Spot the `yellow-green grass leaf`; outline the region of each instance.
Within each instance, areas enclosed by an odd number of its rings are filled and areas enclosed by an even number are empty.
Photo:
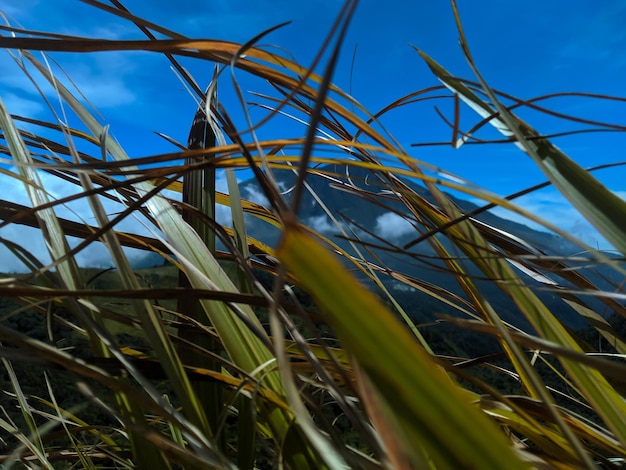
[[[559,433],[554,431],[554,428],[546,426],[539,426],[536,421],[529,420],[510,407],[499,401],[490,399],[485,397],[480,397],[481,408],[498,422],[529,440],[539,449],[540,449],[548,455],[559,458],[559,460],[569,462],[570,465],[575,465],[578,461],[569,444]],[[543,416],[544,420],[550,417]]]
[[[531,324],[544,338],[575,351],[581,352],[579,345],[555,316],[541,301],[530,288],[524,284],[504,258],[495,251],[469,221],[463,221],[450,227],[446,231],[448,236],[474,263],[489,279],[498,279],[500,288],[507,293]],[[562,359],[562,364],[580,388],[585,397],[621,442],[626,444],[626,404],[621,396],[607,381],[601,373],[574,360]],[[447,207],[451,215],[445,215],[409,192],[403,196],[411,204],[415,204],[436,225],[446,224],[451,218],[459,217],[459,211],[448,202]],[[481,294],[468,279],[460,278],[469,294],[478,300],[477,304],[492,321],[501,322],[494,310],[487,304],[482,305]],[[523,380],[527,382],[538,393],[543,393],[543,386],[532,385],[538,377],[520,360],[510,355]],[[463,269],[453,260],[448,260],[447,264],[453,271],[463,274]],[[439,194],[441,202],[445,203],[445,195]],[[515,345],[503,343],[506,349]],[[577,441],[571,440],[572,445],[577,447]],[[571,434],[565,427],[564,433]]]
[[[80,276],[77,265],[73,257],[67,257],[69,246],[64,233],[53,209],[49,208],[37,212],[41,230],[45,238],[51,259],[58,264],[60,276],[65,286],[70,290],[77,289],[80,285]],[[32,166],[34,162],[1,99],[0,101],[0,128],[4,131],[6,139],[14,159],[22,164],[19,169],[23,177],[29,181],[25,187],[34,207],[49,203],[48,198],[37,172]],[[136,450],[135,456],[140,464],[168,468],[161,453],[138,434],[131,430],[129,436],[131,443]],[[141,411],[136,404],[121,393],[116,393],[116,399],[121,411],[133,416],[138,422],[143,419]],[[95,332],[89,330],[91,340],[94,348],[101,355],[108,356],[108,350],[104,343]],[[97,323],[99,318],[94,318]]]
[[[298,280],[299,284],[313,295],[345,348],[352,354],[380,392],[393,416],[393,420],[399,424],[406,451],[416,463],[423,459],[422,448],[439,468],[528,468],[512,453],[511,444],[490,420],[471,405],[426,352],[419,345],[416,340],[378,298],[362,286],[338,260],[305,231],[294,224],[287,227],[277,252],[279,258]]]
[[[145,204],[164,234],[171,249],[183,266],[193,288],[237,292],[237,289],[199,236],[174,208],[164,196],[156,194],[147,200]],[[238,304],[239,313],[247,318],[248,325],[223,302],[200,300],[211,323],[215,328],[226,351],[236,365],[248,373],[256,372],[260,366],[268,366],[274,363],[274,357],[257,334],[263,335],[261,324],[251,308],[247,305]],[[200,404],[196,398],[181,362],[158,316],[148,315],[141,319],[145,329],[150,329],[151,342],[173,386],[177,388],[177,396],[184,404],[191,417],[203,417]],[[299,468],[317,468],[316,457],[309,445],[299,433],[292,431],[292,415],[275,406],[261,406],[260,415],[271,429],[275,440],[282,443],[288,437],[291,445],[285,450],[287,462]],[[44,77],[54,85],[57,91],[94,135],[102,135],[104,129],[71,92],[51,76],[48,70],[29,53],[22,52]],[[107,139],[106,150],[115,160],[128,163],[125,169],[136,170],[130,158],[119,144],[114,139]],[[263,370],[262,383],[280,396],[284,396],[284,389],[278,372]],[[141,197],[155,190],[148,181],[134,183],[133,187]],[[253,325],[258,329],[256,335],[248,326]]]
[[[112,449],[118,448],[118,446],[112,438],[100,430],[97,426],[93,426],[82,420],[71,411],[58,407],[58,405],[46,399],[38,397],[32,397],[40,403],[52,409],[56,410],[60,418],[72,423],[77,426],[85,428],[87,432],[107,446]]]
[[[567,156],[547,139],[541,137],[538,132],[499,103],[494,103],[496,109],[482,100],[458,79],[454,77],[440,65],[422,51],[418,51],[431,70],[444,85],[459,96],[467,104],[483,118],[489,118],[489,123],[505,136],[516,139],[516,145],[526,152],[553,184],[572,204],[609,242],[623,254],[626,254],[626,203],[602,184],[587,171]]]
[[[19,164],[18,169],[31,203],[35,207],[49,203],[49,197],[35,168],[33,159],[2,100],[0,98],[0,126],[12,157]],[[66,254],[70,251],[68,243],[52,208],[48,208],[35,213],[45,239],[50,256],[53,261],[59,261],[58,269],[63,281],[68,288],[76,288],[80,285],[77,266],[73,258],[66,258]]]

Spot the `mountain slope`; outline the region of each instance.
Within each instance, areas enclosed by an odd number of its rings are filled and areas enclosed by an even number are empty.
[[[368,260],[374,263],[444,288],[458,295],[463,294],[455,278],[449,274],[426,240],[409,249],[410,257],[394,252],[395,247],[402,247],[420,235],[417,229],[399,215],[411,216],[392,194],[380,199],[381,192],[387,188],[367,170],[351,167],[348,172],[345,166],[336,165],[319,168],[327,176],[309,175],[306,180],[311,190],[304,193],[298,217],[303,223],[315,229],[349,252],[354,253],[349,244],[311,193],[316,195],[347,232],[349,238],[357,237],[367,245],[367,250],[360,246],[362,252],[369,250]],[[577,252],[577,247],[557,235],[532,229],[526,225],[505,219],[489,212],[482,212],[476,219],[525,240],[531,245],[551,255],[564,255]],[[431,321],[434,313],[454,314],[455,310],[427,295],[393,281],[383,275],[396,298],[411,315],[420,320]],[[487,297],[504,319],[522,328],[527,328],[528,324],[515,306],[502,292],[495,283],[481,279],[480,273],[474,269],[478,284]],[[555,314],[573,328],[585,327],[586,322],[557,296],[549,292],[537,291],[540,297]],[[249,234],[272,246],[278,241],[279,231],[265,223],[250,218],[248,222]],[[278,171],[275,175],[281,188],[285,190],[286,199],[290,198],[289,190],[295,182],[295,173],[286,171]],[[241,183],[242,196],[261,202],[260,189],[254,180]],[[428,200],[435,201],[426,188],[414,182],[404,179],[403,183]],[[454,197],[449,196],[463,212],[469,212],[479,208],[474,203]],[[458,256],[463,256],[441,235],[436,236]],[[354,190],[355,186],[362,190],[358,195]]]

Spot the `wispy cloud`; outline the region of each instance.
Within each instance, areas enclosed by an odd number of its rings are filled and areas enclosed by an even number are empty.
[[[17,224],[11,224],[0,229],[0,236],[23,246],[44,264],[51,262],[41,231],[37,229]],[[54,210],[58,217],[97,226],[86,198],[80,198],[67,204],[55,206]],[[75,194],[82,190],[76,186],[49,174],[40,171],[40,177],[50,199],[54,200]],[[106,247],[100,243],[93,243],[78,254],[76,258],[80,265],[87,266],[111,266],[111,257]],[[17,179],[1,174],[0,179],[0,185],[10,197],[10,201],[24,205],[32,206],[22,183]],[[139,214],[133,214],[116,225],[115,230],[145,235],[152,235],[146,227],[148,222]],[[20,271],[25,268],[21,263],[3,244],[0,248],[1,271]],[[123,210],[124,206],[117,202],[102,198],[101,202],[111,219],[117,214]],[[129,250],[128,254],[131,259],[139,259],[146,254],[137,250]],[[71,247],[76,246],[80,240],[72,238],[68,238]]]
[[[249,185],[244,188],[244,195],[243,193],[244,198],[250,201],[265,207],[270,207],[269,202],[267,198],[259,189],[251,185]]]
[[[390,212],[379,216],[376,220],[375,232],[381,237],[391,239],[397,239],[410,233],[415,232],[415,228],[404,218],[394,213]]]
[[[50,259],[40,230],[17,224],[11,224],[0,229],[0,237],[4,238],[27,247],[30,252],[43,263],[49,263]],[[97,225],[86,197],[80,198],[67,204],[55,206],[55,212],[58,217],[93,225]],[[51,201],[82,192],[80,188],[66,181],[44,172],[38,172]],[[100,243],[93,243],[77,255],[77,261],[83,266],[108,267],[112,262],[111,257],[106,247]],[[22,183],[18,179],[0,173],[0,184],[10,201],[27,206],[32,206]],[[154,236],[155,228],[140,215],[134,213],[115,226],[115,230],[136,234]],[[0,271],[24,271],[24,265],[0,243]],[[216,221],[226,226],[232,226],[232,218],[230,206],[216,205]],[[101,202],[111,219],[125,208],[122,204],[101,197]],[[219,172],[216,181],[216,189],[221,192],[228,193],[227,181],[224,172]],[[147,253],[137,250],[126,250],[129,258],[136,261],[142,259]],[[327,219],[324,223],[321,219],[314,222],[321,231],[333,230]],[[263,196],[259,191],[249,190],[246,194],[260,203]],[[171,199],[180,200],[181,194],[166,190],[163,195]],[[70,237],[69,242],[71,246],[75,246],[81,241]],[[15,172],[14,167],[7,170]]]
[[[14,17],[22,14],[26,11],[28,11],[36,6],[39,2],[39,0],[23,0],[19,2],[4,2],[0,3],[0,9],[4,14],[8,16],[10,21]]]
[[[471,39],[487,75],[507,80],[505,89],[521,96],[531,93],[537,85],[549,84],[562,89],[589,89],[586,84],[604,89],[608,78],[621,87],[620,73],[606,74],[623,65],[626,32],[622,26],[626,9],[620,0],[608,0],[601,5],[576,5],[567,11],[535,0],[508,24],[507,34],[494,44],[492,36],[481,30],[487,13],[493,23],[511,16],[512,6],[475,8],[462,13],[470,29],[475,24]],[[131,154],[149,155],[163,151],[163,147],[151,144],[149,132],[156,129],[184,142],[196,105],[169,70],[167,61],[161,56],[141,52],[93,54],[53,54],[111,125],[111,131]],[[358,43],[359,52],[353,65],[346,53],[347,64],[338,71],[337,84],[349,89],[366,106],[384,106],[402,94],[415,91],[414,73],[398,73],[398,62],[413,68],[420,63],[406,42],[416,42],[452,71],[466,70],[460,53],[450,55],[449,46],[456,36],[452,18],[441,13],[446,6],[407,5],[399,1],[382,12],[376,2],[363,2],[352,24],[345,50]],[[261,31],[282,21],[293,20],[293,24],[277,31],[262,41],[283,46],[300,59],[306,61],[319,47],[340,6],[329,0],[310,2],[219,0],[210,2],[155,0],[129,5],[134,13],[189,36],[244,41]],[[32,0],[0,1],[1,9],[16,17],[26,28],[113,39],[142,38],[141,33],[131,24],[74,0],[40,1]],[[488,173],[490,185],[513,173],[512,187],[532,178],[529,174],[511,170],[508,153],[498,152],[502,166],[479,156],[461,158],[444,156],[444,150],[430,149],[423,157],[438,164],[445,160],[446,170],[472,181]],[[11,112],[37,118],[46,109],[40,96],[6,54],[0,54],[0,93]],[[526,208],[592,243],[597,235],[568,204],[544,194],[528,196],[518,202]],[[416,132],[429,132],[423,119],[418,127],[413,107],[407,115],[399,108],[389,129],[403,145],[416,140]],[[394,214],[385,214],[376,220],[376,233],[389,238],[399,237],[413,231],[409,223]],[[509,69],[515,56],[508,53],[519,43],[532,52],[533,62],[546,67]],[[592,160],[599,155],[615,155],[620,145],[607,145],[607,139],[593,146],[586,134],[584,144],[595,151],[580,150]],[[211,65],[194,63],[188,69],[201,80],[210,77]],[[242,196],[261,204],[268,203],[259,191],[251,189]],[[219,97],[228,110],[233,99],[224,86]],[[333,227],[321,216],[311,222],[324,231]],[[218,207],[218,220],[230,220],[229,207]],[[610,176],[616,188],[623,179],[616,170]],[[54,90],[48,85],[42,87],[47,98],[55,98]],[[434,84],[434,78],[427,75],[423,87]],[[284,133],[285,127],[269,128],[269,132]],[[373,65],[362,57],[380,57]],[[398,61],[399,50],[408,57],[406,61]],[[246,81],[245,73],[239,70],[236,78]],[[502,194],[511,188],[489,188]],[[564,65],[559,74],[548,68]],[[542,121],[538,118],[531,123],[541,129]],[[533,11],[540,7],[543,11],[540,19]],[[509,212],[497,212],[506,217],[517,218]],[[623,116],[612,107],[610,115]],[[405,15],[396,15],[400,4]],[[588,64],[598,64],[600,73]],[[372,36],[372,28],[383,33]]]
[[[106,66],[111,61],[99,59],[96,67],[82,66],[73,69],[71,73],[72,79],[77,85],[78,89],[82,92],[95,107],[101,109],[114,109],[122,105],[133,103],[137,98],[137,91],[140,86],[134,86],[132,81],[124,78],[128,72],[122,63],[122,58],[118,58],[114,61],[118,64],[112,67]]]
[[[104,54],[87,57],[75,56],[71,59],[63,61],[63,70],[70,76],[71,80],[82,93],[98,108],[107,109],[130,103],[136,99],[136,90],[141,88],[133,84],[132,76],[135,66],[128,58],[118,54]],[[3,55],[0,59],[4,72],[0,78],[0,89],[3,95],[9,93],[26,95],[34,101],[41,101],[40,92],[18,67],[8,55]],[[33,76],[42,92],[53,103],[57,101],[55,89],[35,71]],[[64,83],[69,89],[74,87],[65,79]],[[64,77],[60,72],[57,77]]]
[[[573,59],[590,63],[609,64],[615,70],[622,68],[626,63],[626,59],[623,54],[618,54],[614,52],[623,50],[626,45],[626,32],[622,26],[626,16],[626,5],[620,1],[607,1],[599,9],[595,5],[586,10],[584,15],[580,15],[580,11],[571,11],[566,32],[571,31],[576,33],[560,50],[559,59],[568,62]]]
[[[588,221],[559,193],[555,190],[538,192],[516,199],[515,204],[538,217],[560,228],[572,236],[593,247],[598,247],[602,249],[610,249],[608,243]],[[529,220],[517,214],[502,208],[496,208],[490,211],[501,217],[521,223],[535,229],[546,231],[547,229],[542,225]],[[616,192],[621,198],[626,198],[626,192]],[[482,204],[476,200],[475,203]]]
[[[12,114],[31,117],[38,115],[44,108],[41,102],[29,98],[25,98],[14,93],[6,92],[8,93],[3,93],[1,97],[5,106],[9,111]]]
[[[337,228],[331,222],[327,215],[323,214],[322,215],[311,217],[306,220],[306,225],[310,227],[318,232],[323,233],[328,233],[337,232]]]

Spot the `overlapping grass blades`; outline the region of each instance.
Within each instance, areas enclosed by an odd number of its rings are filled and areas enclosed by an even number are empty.
[[[277,254],[304,287],[312,293],[344,345],[351,353],[383,397],[386,405],[392,412],[389,418],[396,426],[403,441],[403,447],[413,465],[419,466],[431,460],[436,468],[459,468],[467,465],[477,468],[527,468],[522,462],[516,460],[499,431],[478,412],[469,406],[470,396],[464,396],[397,320],[375,296],[357,282],[333,256],[303,230],[294,225],[286,228]],[[445,444],[448,435],[458,433],[464,437],[453,450]]]
[[[248,373],[261,372],[260,382],[278,394],[282,394],[282,388],[277,372],[272,372],[273,358],[264,341],[261,325],[251,309],[243,303],[235,313],[224,303],[202,300],[201,304],[216,331],[225,350],[236,365]],[[166,243],[179,260],[193,287],[197,289],[217,290],[227,292],[238,292],[236,287],[212,255],[205,243],[189,225],[183,221],[179,213],[158,193],[147,200],[146,205],[166,237]],[[171,383],[177,390],[177,396],[187,401],[185,410],[191,411],[190,416],[205,428],[204,418],[176,354],[159,318],[150,312],[141,322],[150,337],[159,338],[151,343],[157,351],[157,356],[168,373]],[[287,438],[292,418],[282,410],[271,406],[263,411],[277,441],[281,442]],[[103,129],[79,102],[61,85],[57,85],[60,93],[94,135],[100,135]],[[314,459],[307,448],[295,446],[285,450],[293,460],[292,464],[305,468],[311,464],[307,459]],[[131,160],[114,141],[108,141],[107,152],[118,161]],[[133,186],[140,197],[154,193],[154,188],[149,182],[145,181]],[[46,70],[40,66],[40,71],[46,76]],[[256,328],[251,331],[248,324]],[[269,371],[260,368],[270,367]],[[129,165],[128,170],[134,169]]]
[[[581,168],[545,139],[537,138],[539,134],[508,111],[500,104],[496,105],[500,113],[507,116],[501,121],[494,117],[495,111],[460,82],[424,53],[420,53],[435,75],[485,118],[489,117],[497,129],[507,136],[514,136],[560,191],[584,214],[590,211],[596,213],[594,217],[596,228],[614,243],[620,239],[622,244],[626,238],[626,232],[619,227],[624,218],[620,214],[626,210],[626,203],[605,188],[586,171]],[[485,263],[483,269],[492,278],[501,279],[514,300],[540,334],[547,339],[576,351],[582,351],[577,343],[554,316],[528,288],[523,287],[503,260],[494,260],[500,266],[489,266]],[[589,401],[593,404],[622,443],[626,446],[626,405],[621,395],[617,393],[599,372],[574,362],[564,360],[563,364]],[[489,250],[485,249],[483,253],[474,252],[474,259],[492,259],[483,255]]]
[[[77,263],[70,253],[70,249],[64,233],[53,209],[49,208],[37,212],[39,222],[51,259],[58,263],[59,279],[61,286],[74,291],[82,284]],[[3,131],[11,154],[17,164],[25,183],[25,188],[34,207],[48,204],[49,200],[38,174],[32,167],[34,162],[29,152],[2,101],[0,99],[0,127]],[[108,338],[102,338],[96,328],[102,325],[102,321],[91,311],[84,312],[79,305],[68,298],[64,303],[89,332],[89,337],[96,353],[109,358],[114,352],[115,345],[111,344]],[[129,435],[131,444],[143,465],[166,466],[166,463],[158,449],[151,443],[145,440],[142,434],[131,428]],[[117,393],[116,398],[122,414],[131,422],[140,426],[145,422],[142,411],[122,393]],[[115,243],[111,246],[113,258],[118,261],[115,255],[121,253],[119,245]],[[121,266],[123,274],[131,272],[129,266]],[[27,406],[24,400],[21,404],[23,409]],[[127,288],[136,287],[131,283]],[[97,202],[93,208],[99,209]],[[111,237],[111,233],[104,235]],[[30,423],[32,419],[26,419]]]
[[[150,40],[142,41],[106,41],[60,36],[0,37],[0,47],[20,49],[89,132],[9,114],[0,101],[1,154],[19,169],[1,173],[22,182],[31,196],[32,209],[9,201],[0,201],[0,228],[14,223],[40,227],[53,263],[47,267],[17,243],[2,240],[31,270],[30,274],[3,277],[0,293],[91,339],[91,358],[24,335],[0,324],[1,354],[14,362],[37,359],[71,373],[91,402],[98,403],[118,421],[110,427],[88,422],[64,410],[54,401],[60,390],[48,390],[53,403],[21,394],[18,370],[11,377],[25,420],[23,430],[3,418],[0,427],[14,434],[19,457],[50,467],[46,433],[63,418],[68,463],[96,469],[102,459],[126,467],[247,468],[284,465],[289,468],[526,468],[531,467],[590,468],[626,458],[626,414],[621,356],[601,357],[564,325],[537,295],[537,285],[569,303],[610,341],[611,351],[624,352],[624,337],[597,305],[624,316],[622,287],[609,292],[583,270],[572,268],[574,258],[545,255],[534,243],[477,219],[484,207],[465,214],[444,190],[449,187],[543,223],[508,199],[463,183],[462,178],[441,181],[434,166],[411,157],[378,127],[376,117],[414,98],[444,87],[429,87],[401,99],[374,116],[332,84],[333,59],[323,74],[314,73],[324,48],[310,69],[254,46],[256,38],[243,45],[216,40],[194,40],[134,16],[117,1],[110,6],[91,0],[89,4],[135,23]],[[302,124],[302,137],[285,139],[281,134],[261,141],[256,134],[239,132],[226,103],[210,102],[206,112],[218,140],[215,147],[132,159],[63,82],[26,50],[78,52],[141,50],[164,54],[201,99],[202,94],[178,60],[184,57],[214,62],[268,82],[277,96],[256,92],[252,98],[273,115]],[[623,204],[536,131],[513,115],[479,76],[481,88],[454,77],[421,51],[421,56],[445,86],[508,136],[514,136],[551,181],[624,254]],[[454,333],[445,339],[456,351],[443,353],[425,325],[416,323],[393,296],[397,285],[418,290],[461,316],[439,318],[461,334],[495,337],[499,352],[491,357],[466,357]],[[395,214],[412,224],[420,251],[396,245],[346,214],[333,214],[306,178],[321,178],[334,190]],[[192,210],[197,223],[185,223],[179,203],[164,196],[163,189],[182,190],[181,176],[192,171],[208,174],[225,168],[229,173],[229,194],[211,194],[217,204],[231,206],[233,228],[219,224],[210,211]],[[187,289],[171,285],[146,288],[136,276],[124,250],[125,245],[159,253],[191,281]],[[103,242],[110,252],[118,287],[99,292],[87,284],[73,256],[94,242]],[[338,239],[298,221],[298,201],[308,193],[338,227]],[[458,286],[437,285],[385,264],[383,253],[450,274]],[[525,333],[505,320],[479,277],[491,280],[533,327]],[[232,168],[250,168],[269,203],[267,208],[241,198]],[[44,171],[63,178],[82,192],[58,201],[49,198],[37,174]],[[94,225],[56,217],[55,206],[85,197]],[[277,250],[247,232],[251,218],[281,231]],[[118,232],[117,223],[132,214],[144,214],[152,236]],[[181,326],[218,342],[222,355],[191,346],[178,332]],[[354,4],[347,2],[324,47],[336,40],[331,56],[335,59]],[[221,403],[202,402],[190,378],[223,391]],[[146,341],[147,355],[119,342],[113,331],[120,329]],[[165,302],[185,295],[202,306],[196,317]],[[583,259],[623,274],[620,260],[597,253]],[[283,195],[275,180],[297,171],[292,195]],[[472,366],[479,366],[516,381],[514,391]],[[167,381],[167,397],[151,375],[158,363]],[[112,198],[126,207],[116,214],[108,214],[103,204]],[[35,404],[54,410],[54,418],[39,427],[35,418],[46,416]],[[76,317],[54,314],[44,303],[66,306]],[[115,393],[112,401],[95,395],[95,383]],[[41,136],[17,128],[23,121],[35,125]],[[215,250],[209,238],[220,236],[227,251]],[[597,304],[587,303],[577,290],[597,295]],[[84,240],[70,249],[66,234]],[[27,307],[18,307],[6,317],[21,316]],[[256,128],[247,114],[242,129]],[[124,309],[111,308],[112,299],[123,301]],[[92,150],[77,152],[74,139]],[[401,324],[388,307],[403,313]],[[49,136],[60,131],[59,143]]]

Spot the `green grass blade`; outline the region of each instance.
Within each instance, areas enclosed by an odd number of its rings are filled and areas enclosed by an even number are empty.
[[[216,253],[216,232],[203,218],[215,221],[215,199],[216,169],[212,165],[201,169],[191,169],[184,174],[182,180],[182,202],[194,209],[186,208],[183,212],[183,218],[194,230],[212,255]],[[204,410],[210,430],[219,448],[226,449],[226,441],[223,434],[216,435],[224,412],[224,394],[220,384],[203,381],[191,380],[190,382]],[[215,147],[215,135],[208,123],[210,118],[206,115],[207,101],[210,105],[213,95],[210,87],[205,99],[198,108],[194,117],[189,134],[187,145],[189,149],[209,149]],[[192,328],[187,325],[177,330],[180,340],[219,355],[223,349],[218,339],[197,328]],[[207,323],[207,318],[202,305],[197,299],[181,296],[177,302],[177,311],[191,320],[203,325]],[[221,367],[220,363],[189,348],[182,342],[179,351],[181,360],[187,366],[202,366],[219,371]],[[183,288],[189,288],[191,284],[187,274],[180,270],[178,285]],[[200,161],[190,157],[184,162],[191,167],[208,156],[202,156]]]
[[[411,335],[374,295],[361,286],[337,260],[304,231],[295,226],[288,226],[277,253],[279,258],[295,276],[300,284],[314,296],[343,345],[350,351],[382,395],[403,435],[405,450],[414,462],[421,462],[423,457],[422,449],[433,461],[437,468],[528,468],[514,454],[511,445],[488,419],[467,402],[467,398],[456,388]]]
[[[79,461],[84,469],[88,470],[97,468],[87,452],[83,452],[69,430],[67,425],[67,421],[63,416],[63,412],[58,404],[47,373],[45,375],[46,386],[51,400],[50,402],[58,418],[58,422],[60,422],[64,430],[71,447],[77,455]]]
[[[36,450],[34,453],[39,456],[40,463],[46,468],[53,468],[45,457],[46,451],[39,428],[36,423],[29,403],[24,393],[11,363],[3,357],[2,362],[7,372],[18,402],[21,412],[23,418],[29,431],[29,448]]]
[[[256,424],[255,407],[251,400],[243,395],[239,394],[236,399],[237,400],[238,420],[237,446],[238,450],[237,455],[237,465],[240,470],[252,470],[254,467],[256,439]]]
[[[136,313],[140,314],[145,313],[142,322],[162,364],[170,377],[172,386],[176,387],[178,396],[186,404],[185,408],[192,416],[203,417],[200,406],[195,400],[194,394],[190,392],[191,388],[181,363],[162,323],[160,318],[153,311],[141,309]],[[24,52],[27,58],[37,67],[41,74],[53,84],[61,96],[72,108],[94,135],[102,135],[104,128],[96,120],[68,90],[51,76],[46,68],[34,58],[31,54]],[[129,159],[119,145],[112,138],[106,141],[107,148],[113,155],[119,158]],[[200,417],[198,424],[203,428],[203,421]],[[166,207],[174,211],[167,203]]]
[[[237,179],[233,168],[226,168],[225,173],[227,182],[229,202],[231,213],[235,238],[235,245],[239,252],[243,260],[248,260],[249,254],[248,244],[241,196]],[[217,80],[219,76],[217,66],[207,95],[210,99],[209,103],[206,107],[207,117],[209,124],[219,146],[226,146],[227,144],[223,133],[218,124],[218,121],[212,109],[218,109],[217,94]],[[248,293],[253,290],[248,278],[242,270],[238,268],[237,273],[237,285],[240,291]]]
[[[489,121],[504,135],[516,137],[520,146],[530,155],[555,185],[585,217],[591,216],[590,212],[599,211],[590,220],[605,237],[623,252],[626,247],[626,204],[605,188],[587,172],[574,163],[545,139],[536,139],[534,144],[526,139],[539,136],[534,130],[500,106],[498,110],[504,114]],[[499,266],[487,267],[490,262],[486,257],[483,264],[493,278],[512,280],[505,288],[521,310],[544,337],[561,345],[580,351],[579,346],[563,326],[528,287],[519,282],[509,266],[497,258],[493,262]],[[626,405],[621,397],[599,372],[573,361],[564,360],[563,364],[596,410],[622,443],[626,445]],[[484,118],[494,116],[494,110],[431,58],[420,51],[421,55],[436,76],[447,86]],[[482,250],[474,253],[474,258],[480,261],[486,251]],[[508,116],[506,123],[504,115]]]
[[[527,153],[554,185],[607,240],[623,254],[626,254],[626,202],[609,190],[587,171],[571,159],[529,125],[496,101],[494,103],[496,109],[482,100],[458,79],[454,77],[440,65],[422,51],[418,51],[431,70],[443,84],[456,94],[483,118],[490,118],[489,123],[506,137],[516,139],[516,144]]]
[[[163,232],[171,248],[183,265],[193,288],[238,292],[236,287],[197,234],[164,197],[157,194],[148,199],[145,204]],[[211,323],[216,330],[227,353],[236,365],[248,373],[258,372],[259,366],[266,367],[274,363],[274,357],[263,341],[264,334],[261,324],[249,305],[238,305],[239,315],[245,317],[245,322],[226,305],[220,302],[201,300],[203,307]],[[203,416],[201,405],[196,399],[178,356],[159,317],[149,315],[141,320],[162,364],[186,411],[191,418]],[[293,416],[284,410],[270,406],[262,406],[259,414],[273,431],[273,438],[278,442],[289,442],[285,449],[285,458],[299,468],[319,468],[318,458],[306,440],[292,424]],[[50,76],[50,72],[27,51],[22,52],[44,77],[56,87],[57,91],[94,135],[103,135],[104,128],[64,86]],[[284,396],[284,389],[278,372],[263,370],[262,383],[280,396]],[[125,151],[112,139],[107,139],[105,148],[117,161],[128,161],[127,170],[135,169]],[[145,180],[133,185],[139,195],[143,196],[152,192],[155,186]],[[206,422],[201,422],[203,429],[208,429]],[[257,333],[252,332],[250,327],[256,328]]]
[[[33,167],[34,163],[31,155],[23,141],[20,134],[2,100],[0,98],[0,128],[3,133],[13,159],[18,163],[18,169],[26,191],[34,207],[46,204],[50,202],[38,173]],[[66,254],[70,251],[69,246],[53,209],[49,208],[36,212],[40,227],[45,238],[52,261],[63,260],[58,265],[58,269],[64,282],[68,288],[77,288],[79,284],[77,266],[73,258],[66,258]]]

